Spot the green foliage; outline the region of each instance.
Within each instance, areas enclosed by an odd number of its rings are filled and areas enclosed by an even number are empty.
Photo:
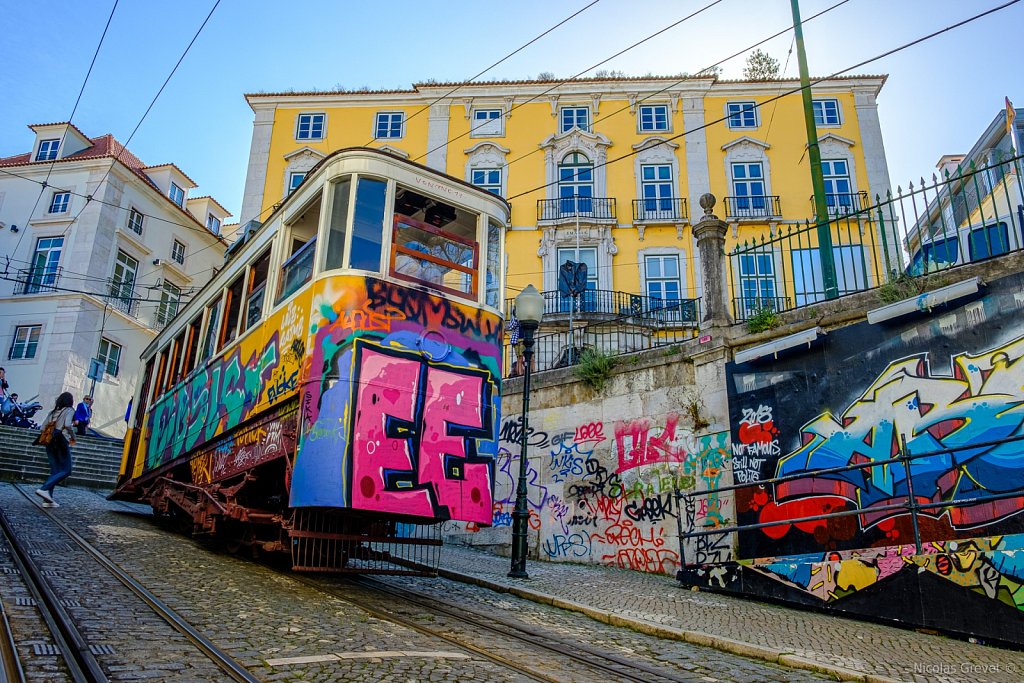
[[[754,316],[748,318],[747,323],[748,331],[753,334],[776,328],[781,324],[778,314],[771,307],[761,308]]]
[[[743,77],[748,80],[762,81],[775,79],[779,77],[780,69],[780,65],[778,61],[760,49],[755,49],[748,57],[743,72]]]
[[[878,288],[878,296],[881,301],[887,304],[918,296],[923,290],[922,283],[918,282],[918,278],[915,278],[904,272],[895,273],[895,270],[889,280]]]
[[[617,359],[596,349],[586,348],[580,356],[579,362],[574,368],[574,373],[579,380],[590,387],[596,392],[602,391],[617,364]]]
[[[710,426],[710,422],[703,416],[703,402],[695,398],[685,405],[685,409],[693,423],[695,431],[699,431]]]

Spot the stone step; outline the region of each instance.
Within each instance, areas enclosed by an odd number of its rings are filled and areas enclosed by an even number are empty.
[[[123,442],[92,437],[76,437],[76,444],[72,449],[74,465],[72,473],[67,482],[71,485],[84,486],[110,490],[116,481],[122,457]],[[31,443],[38,436],[38,431],[0,426],[0,478],[7,480],[41,482],[49,475],[48,459],[44,448]]]

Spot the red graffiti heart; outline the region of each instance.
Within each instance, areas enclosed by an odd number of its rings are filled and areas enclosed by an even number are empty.
[[[825,496],[804,500],[797,500],[779,504],[772,502],[766,504],[761,510],[759,517],[760,523],[778,522],[822,515],[842,509],[847,505],[847,501],[838,497]],[[773,539],[780,539],[788,533],[793,525],[789,524],[780,524],[763,528],[763,533]],[[812,535],[817,530],[827,526],[827,520],[810,520],[795,523],[796,528]]]
[[[775,427],[773,421],[770,420],[763,423],[756,424],[746,423],[741,424],[738,431],[739,440],[746,444],[771,442],[776,436],[778,431]]]

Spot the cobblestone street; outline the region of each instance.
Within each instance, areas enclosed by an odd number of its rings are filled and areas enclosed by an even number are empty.
[[[355,604],[373,604],[372,613],[403,613],[402,601],[373,591],[345,579],[282,573],[271,567],[219,553],[184,536],[163,529],[139,507],[110,502],[92,491],[69,489],[60,491],[61,508],[51,512],[107,555],[261,680],[302,681],[424,681],[609,680],[528,644],[505,642],[421,610],[413,613],[416,629],[374,616]],[[512,624],[517,628],[601,656],[615,657],[658,672],[648,680],[719,681],[786,681],[815,679],[818,675],[676,640],[668,640],[587,618],[583,615],[475,586],[442,579],[386,577],[385,584],[461,605],[466,611]],[[96,608],[91,620],[120,635],[122,663],[110,673],[112,680],[223,680],[216,674],[202,674],[202,656],[170,647],[175,634],[163,635],[142,607],[126,614],[110,597],[114,589],[98,585],[86,564],[75,568],[83,606]],[[0,486],[0,505],[21,515],[39,514],[16,488]],[[64,680],[51,659],[30,670],[30,680]],[[504,660],[528,664],[532,673],[513,670],[479,653],[492,650]],[[5,572],[0,587],[7,602],[17,576]]]
[[[530,580],[516,582],[507,578],[509,559],[459,546],[446,546],[441,559],[442,575],[525,596],[538,601],[574,609],[598,619],[699,642],[709,642],[725,649],[805,667],[829,667],[834,675],[850,679],[967,682],[999,681],[1018,682],[1024,671],[1024,653],[891,627],[711,593],[685,591],[670,577],[594,566],[547,562],[529,562]]]

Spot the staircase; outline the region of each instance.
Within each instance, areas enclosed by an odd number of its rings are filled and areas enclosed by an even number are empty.
[[[64,483],[69,485],[111,490],[116,480],[122,455],[123,442],[119,440],[107,440],[89,436],[76,436],[76,445],[72,448],[73,470],[70,476]],[[49,476],[49,465],[45,447],[31,444],[40,432],[34,430],[10,427],[0,425],[0,479],[10,481],[21,481],[41,483]]]

